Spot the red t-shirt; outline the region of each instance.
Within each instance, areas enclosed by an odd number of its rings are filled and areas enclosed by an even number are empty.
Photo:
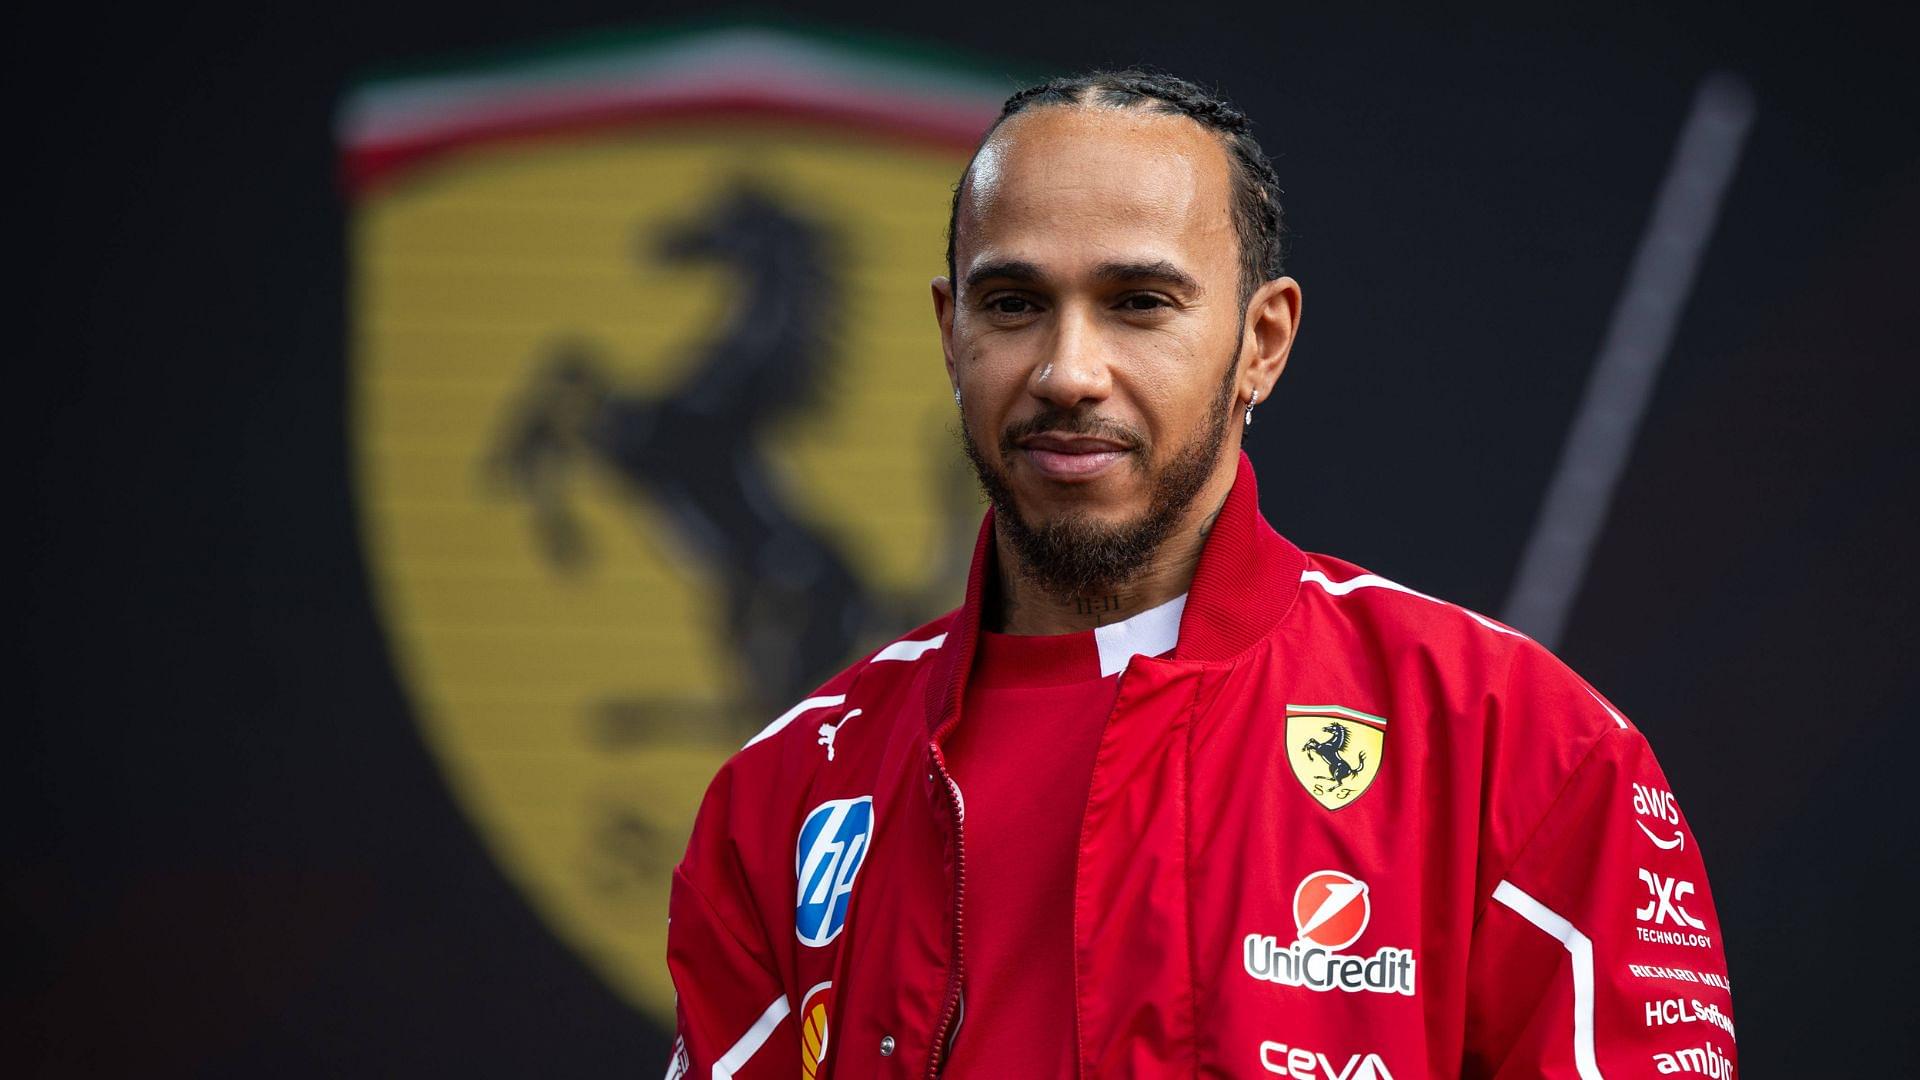
[[[1034,637],[981,632],[963,703],[962,719],[945,742],[944,755],[965,799],[966,911],[964,1011],[947,1069],[952,1076],[1065,1076],[1076,1072],[1072,911],[1078,841],[1095,756],[1127,656],[1115,650],[1119,640],[1125,650],[1163,652],[1172,647],[1181,602],[1097,631]]]

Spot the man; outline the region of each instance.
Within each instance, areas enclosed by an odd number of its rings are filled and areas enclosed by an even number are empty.
[[[1266,525],[1239,437],[1282,373],[1300,321],[1301,288],[1280,272],[1281,217],[1275,175],[1241,115],[1186,81],[1128,70],[1062,80],[1015,94],[957,186],[947,275],[931,285],[966,451],[990,500],[962,607],[863,659],[774,721],[726,764],[709,789],[672,887],[668,961],[679,993],[674,1076],[896,1076],[1276,1075],[1347,1080],[1448,1076],[1733,1075],[1733,1020],[1718,923],[1697,847],[1640,732],[1546,651],[1512,629],[1325,556],[1304,554]]]

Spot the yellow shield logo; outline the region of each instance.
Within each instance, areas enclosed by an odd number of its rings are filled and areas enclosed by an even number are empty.
[[[1350,805],[1370,787],[1382,766],[1387,719],[1336,705],[1291,705],[1287,706],[1286,737],[1292,771],[1308,793],[1330,811]]]
[[[926,282],[938,273],[951,184],[1007,87],[921,58],[784,31],[742,27],[591,43],[472,70],[368,83],[347,98],[340,116],[345,175],[351,189],[353,439],[362,527],[384,624],[427,742],[492,853],[548,923],[628,1001],[670,1025],[674,998],[664,961],[668,880],[707,780],[745,738],[854,656],[953,604],[981,510],[958,454]]]
[[[830,1033],[829,1009],[832,999],[831,982],[822,982],[808,991],[798,1012],[801,1031],[801,1080],[816,1080],[823,1075]]]

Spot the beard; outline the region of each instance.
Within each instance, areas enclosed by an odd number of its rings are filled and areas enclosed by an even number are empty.
[[[1213,473],[1225,442],[1236,367],[1230,363],[1200,431],[1156,470],[1150,463],[1152,444],[1136,430],[1077,408],[1068,412],[1053,409],[1006,428],[998,446],[1003,462],[1018,452],[1017,439],[1044,432],[1091,435],[1122,441],[1133,455],[1132,468],[1149,476],[1150,490],[1146,508],[1134,519],[1111,524],[1098,520],[1084,510],[1073,510],[1042,521],[1030,521],[1019,512],[1007,473],[983,456],[963,417],[959,426],[964,451],[1017,557],[1021,576],[1062,603],[1086,596],[1109,595],[1138,574],[1158,552]]]

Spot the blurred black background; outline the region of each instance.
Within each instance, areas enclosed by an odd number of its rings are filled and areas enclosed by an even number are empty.
[[[1217,15],[1192,7],[863,7],[822,2],[799,9],[813,21],[940,42],[1023,71],[1146,61],[1224,88],[1254,119],[1286,185],[1307,317],[1289,373],[1251,435],[1267,516],[1296,542],[1497,615],[1696,84],[1721,69],[1752,86],[1757,117],[1560,653],[1649,733],[1704,849],[1724,924],[1748,1075],[1892,1075],[1912,1068],[1914,769],[1917,455],[1913,253],[1920,236],[1915,36],[1899,18],[1836,6],[1467,14],[1281,4]],[[331,125],[340,91],[363,70],[697,11],[553,0],[511,9],[362,5],[16,13],[7,48],[22,345],[10,398],[23,451],[23,703],[9,744],[14,812],[5,871],[7,1072],[227,1076],[439,1073],[597,1075],[662,1069],[666,1039],[552,937],[484,853],[418,737],[371,606],[348,470],[344,218]]]

